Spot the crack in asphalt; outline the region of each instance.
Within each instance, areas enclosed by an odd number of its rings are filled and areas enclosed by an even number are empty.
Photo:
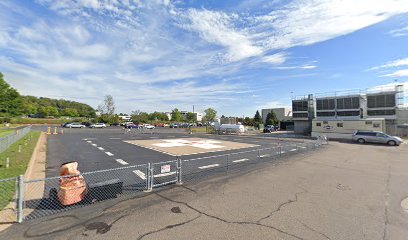
[[[331,238],[330,238],[325,234],[316,230],[302,222],[303,221],[298,220],[297,221],[303,225],[305,227],[313,232],[314,232],[326,238],[327,239],[331,240]]]
[[[194,218],[181,223],[171,225],[167,225],[167,226],[157,230],[151,231],[140,236],[136,239],[140,240],[149,235],[153,234],[170,229],[177,227],[182,226],[189,223],[194,221],[202,216],[201,213],[200,215]]]
[[[299,192],[297,192],[294,194],[295,198],[294,200],[290,199],[280,204],[277,209],[274,210],[267,215],[268,216],[263,217],[256,221],[258,223],[259,223],[264,220],[269,218],[274,215],[274,214],[278,212],[285,206],[298,201],[298,194],[304,193],[308,192],[307,191],[303,189],[303,191]]]
[[[210,218],[220,221],[224,223],[230,224],[249,225],[253,225],[267,228],[272,229],[278,232],[292,237],[301,240],[306,240],[302,238],[293,234],[280,229],[272,226],[262,224],[258,222],[235,221],[229,221],[219,217],[210,214],[193,207],[187,203],[186,202],[178,201],[172,199],[164,196],[158,193],[153,193],[160,197],[168,201],[175,203],[184,205],[188,208],[200,214],[200,216],[203,215]]]
[[[388,160],[387,176],[386,181],[386,186],[385,184],[386,189],[385,202],[384,214],[385,218],[384,226],[383,235],[382,239],[385,240],[387,239],[387,232],[389,220],[388,215],[388,210],[390,191],[389,192],[390,176],[391,168],[391,164]]]

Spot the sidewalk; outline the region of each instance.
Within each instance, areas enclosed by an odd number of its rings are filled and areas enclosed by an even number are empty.
[[[111,201],[53,216],[16,225],[0,233],[1,239],[187,239],[336,239],[398,239],[407,239],[408,214],[402,210],[400,203],[408,194],[408,162],[406,158],[408,154],[408,146],[392,147],[373,145],[360,145],[334,142],[322,150],[276,163],[260,164],[254,169],[240,170],[227,176],[212,179],[196,184],[173,186],[167,189],[137,196],[132,199]]]

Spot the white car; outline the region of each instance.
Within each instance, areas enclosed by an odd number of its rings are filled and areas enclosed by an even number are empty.
[[[72,128],[85,128],[86,126],[80,123],[70,123],[72,124],[68,124],[67,127]]]
[[[105,123],[96,123],[89,126],[91,128],[105,128],[106,127]]]
[[[149,129],[154,129],[155,127],[155,126],[148,124],[146,124],[145,123],[144,128]]]

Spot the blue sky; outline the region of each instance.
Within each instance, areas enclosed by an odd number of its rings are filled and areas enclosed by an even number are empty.
[[[116,102],[118,112],[129,113],[133,110],[152,111],[169,111],[176,107],[182,110],[192,110],[193,103],[197,112],[213,106],[220,114],[231,116],[252,116],[257,109],[290,105],[291,96],[348,89],[361,89],[390,84],[396,80],[404,83],[408,81],[408,4],[406,0],[320,0],[268,1],[258,0],[242,1],[121,0],[35,0],[2,0],[0,4],[0,69],[9,83],[23,94],[75,100],[87,103],[94,107],[101,103],[104,95],[111,94]]]

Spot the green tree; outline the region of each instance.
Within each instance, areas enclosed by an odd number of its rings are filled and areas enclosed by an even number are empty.
[[[150,115],[149,114],[145,112],[141,112],[140,110],[135,110],[137,111],[132,111],[131,115],[132,117],[132,121],[136,123],[147,123],[149,120]]]
[[[98,118],[99,121],[102,122],[111,124],[114,123],[118,122],[118,116],[114,114],[116,109],[114,101],[112,96],[110,95],[105,95],[103,104],[102,104],[98,106],[98,110],[101,114]]]
[[[78,111],[74,108],[65,108],[64,110],[63,108],[61,115],[71,117],[77,117],[79,116]]]
[[[279,123],[278,118],[277,120],[276,114],[272,111],[268,113],[266,119],[265,125],[275,125]]]
[[[53,116],[58,117],[60,115],[58,110],[57,108],[52,106],[48,106],[47,108],[46,106],[46,110],[48,114],[48,116]]]
[[[260,114],[258,110],[257,110],[255,114],[254,119],[255,124],[259,124],[262,123],[262,119]]]
[[[171,120],[177,122],[183,121],[182,120],[182,115],[177,108],[176,108],[172,110],[171,116]]]
[[[209,122],[210,122],[214,121],[217,113],[217,111],[211,108],[209,108],[204,111],[205,113],[205,120]]]
[[[22,114],[22,110],[23,104],[20,94],[6,82],[3,78],[3,74],[1,72],[0,75],[0,116],[16,116]]]
[[[190,122],[192,122],[196,121],[196,114],[191,112],[188,112],[186,115],[186,120]]]
[[[40,116],[41,117],[45,117],[49,115],[48,112],[48,111],[47,107],[43,106],[40,106],[38,109],[38,113]]]

